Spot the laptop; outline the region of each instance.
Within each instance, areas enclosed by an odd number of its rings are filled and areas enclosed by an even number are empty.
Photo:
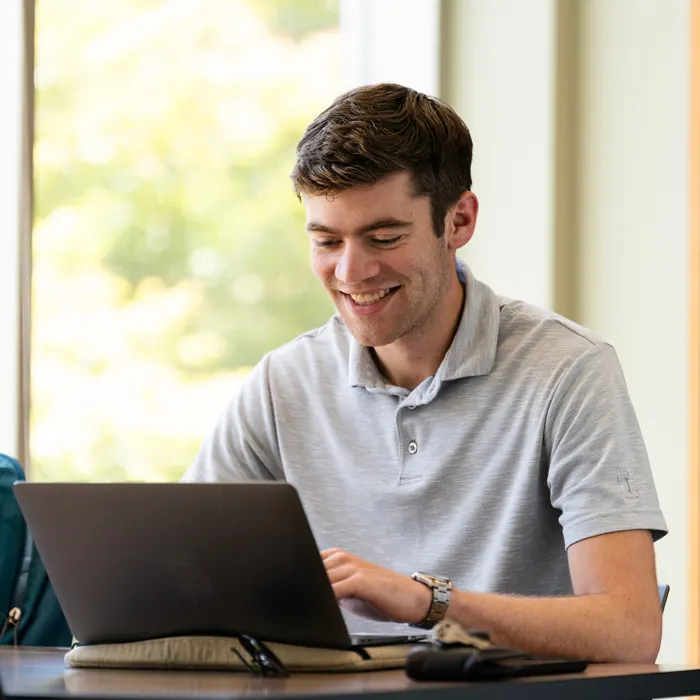
[[[127,642],[180,635],[235,635],[241,633],[266,641],[341,649],[378,644],[413,642],[426,636],[419,630],[397,634],[349,634],[296,489],[285,482],[253,482],[202,484],[142,483],[47,483],[17,482],[13,488],[73,635],[84,644]]]

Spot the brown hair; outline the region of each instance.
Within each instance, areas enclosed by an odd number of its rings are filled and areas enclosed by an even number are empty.
[[[430,198],[433,226],[437,237],[444,233],[444,218],[448,210],[471,185],[472,140],[467,126],[451,107],[437,99],[400,85],[384,83],[354,89],[340,96],[308,126],[297,147],[297,160],[291,175],[296,194],[329,195],[360,185],[370,185],[389,175],[404,170],[411,172],[415,196],[426,196]]]

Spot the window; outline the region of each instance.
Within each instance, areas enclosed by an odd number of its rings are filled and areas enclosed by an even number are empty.
[[[69,13],[59,0],[43,0],[36,5],[36,124],[35,157],[36,215],[34,228],[31,447],[33,480],[176,480],[191,462],[202,439],[242,378],[264,352],[324,322],[333,310],[309,268],[303,209],[291,193],[288,175],[293,165],[295,144],[308,122],[342,90],[338,3],[327,0],[116,0],[106,3],[74,0]]]

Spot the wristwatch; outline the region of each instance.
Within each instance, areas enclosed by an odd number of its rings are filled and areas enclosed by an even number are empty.
[[[432,590],[432,600],[425,618],[421,621],[417,623],[413,623],[412,626],[426,629],[430,629],[438,622],[445,618],[450,602],[452,587],[452,583],[450,579],[442,576],[433,575],[421,572],[414,572],[410,575],[412,579],[421,583]]]

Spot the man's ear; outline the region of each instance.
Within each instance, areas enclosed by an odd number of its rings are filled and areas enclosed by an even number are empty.
[[[475,228],[478,214],[479,204],[476,195],[472,192],[468,190],[461,194],[457,202],[451,207],[446,216],[445,227],[446,242],[449,250],[455,251],[468,243],[473,235]]]

